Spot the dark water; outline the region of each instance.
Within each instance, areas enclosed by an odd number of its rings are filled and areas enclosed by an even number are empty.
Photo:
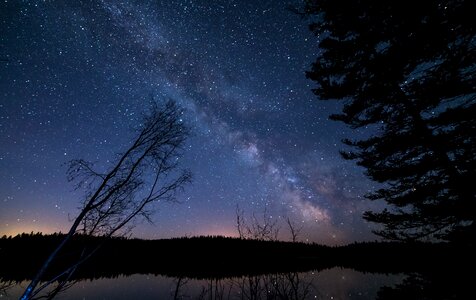
[[[376,299],[378,291],[384,286],[394,287],[407,277],[403,274],[391,275],[359,272],[351,269],[333,268],[317,272],[274,274],[234,278],[201,280],[140,274],[129,276],[119,276],[115,278],[107,278],[78,281],[67,290],[58,295],[55,299],[210,299]],[[5,289],[0,295],[0,299],[18,299],[21,293],[28,283],[27,281],[19,283],[13,283],[1,282]]]

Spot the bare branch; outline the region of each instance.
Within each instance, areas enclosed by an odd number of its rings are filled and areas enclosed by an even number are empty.
[[[85,197],[82,201],[81,211],[74,221],[67,235],[58,247],[54,250],[25,291],[21,299],[29,299],[45,287],[35,288],[51,262],[57,254],[75,233],[80,231],[88,235],[98,235],[109,237],[119,234],[125,234],[133,228],[134,220],[140,217],[152,223],[152,216],[155,210],[153,204],[163,201],[174,201],[177,192],[182,190],[185,184],[191,182],[191,173],[187,170],[181,171],[177,169],[182,147],[189,134],[189,128],[183,124],[181,118],[183,111],[173,101],[169,101],[163,106],[153,105],[149,113],[145,115],[133,143],[123,154],[119,156],[114,166],[106,174],[94,170],[93,164],[80,159],[70,161],[67,173],[67,180],[76,182],[75,188],[85,188]],[[66,285],[66,280],[59,283],[57,292]],[[71,275],[74,269],[68,269],[62,275],[67,274]]]
[[[286,217],[286,222],[289,228],[291,234],[292,240],[292,242],[296,242],[299,235],[303,228],[303,226],[301,226],[297,227],[296,223],[292,221],[291,221],[289,217]]]
[[[237,228],[240,238],[246,239],[269,240],[278,240],[278,237],[280,229],[277,219],[273,219],[272,216],[268,215],[266,208],[264,210],[261,216],[261,221],[254,212],[251,217],[251,222],[247,224],[246,220],[244,216],[244,211],[237,206],[236,211],[236,216]]]

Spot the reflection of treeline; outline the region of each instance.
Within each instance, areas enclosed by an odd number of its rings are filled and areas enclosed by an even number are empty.
[[[115,238],[106,238],[76,235],[68,246],[59,254],[58,260],[53,264],[48,277],[78,260],[82,253],[101,245],[98,251],[79,268],[75,274],[76,278],[87,278],[110,277],[139,273],[144,274],[157,274],[180,277],[203,278],[220,278],[247,275],[252,275],[281,272],[296,272],[318,270],[339,266],[364,271],[385,273],[415,271],[432,268],[450,268],[464,262],[465,257],[469,257],[472,249],[458,249],[447,244],[404,243],[359,243],[338,247],[332,247],[314,244],[273,241],[250,240],[217,236],[150,240]],[[32,233],[19,235],[14,237],[4,237],[0,239],[0,277],[4,280],[21,280],[31,278],[47,256],[62,238],[62,234],[45,235]]]

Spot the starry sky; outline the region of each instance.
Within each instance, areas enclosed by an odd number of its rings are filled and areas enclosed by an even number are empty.
[[[194,132],[187,142],[181,164],[193,172],[193,181],[178,198],[179,203],[161,203],[154,217],[155,224],[139,223],[133,231],[134,236],[142,238],[162,238],[188,235],[236,235],[235,214],[237,204],[248,215],[266,210],[268,217],[280,221],[282,239],[289,239],[289,234],[282,220],[287,216],[303,228],[298,240],[335,244],[376,239],[371,233],[372,226],[361,219],[362,212],[379,206],[361,197],[374,186],[353,163],[340,158],[341,138],[367,134],[349,130],[344,125],[327,119],[328,115],[339,111],[340,103],[319,101],[312,93],[313,82],[305,78],[305,72],[318,54],[317,39],[307,28],[308,21],[287,10],[289,5],[299,5],[299,1],[112,1],[23,1],[1,0],[0,12],[0,235],[36,231],[49,232],[66,231],[77,213],[81,196],[66,179],[66,162],[79,157],[94,162],[100,168],[107,168],[115,154],[126,149],[133,135],[131,131],[152,101],[162,102],[172,98],[186,109],[186,121]]]

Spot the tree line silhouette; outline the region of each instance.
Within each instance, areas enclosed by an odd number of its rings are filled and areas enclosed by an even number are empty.
[[[83,252],[101,246],[90,258],[78,267],[71,279],[110,277],[140,273],[192,278],[224,278],[248,275],[256,275],[274,273],[303,272],[338,267],[344,267],[366,272],[393,273],[439,269],[451,269],[467,262],[474,249],[466,247],[456,247],[450,244],[379,242],[356,243],[337,247],[294,242],[271,241],[214,236],[152,240],[95,237],[86,235],[75,235],[67,246],[58,254],[58,258],[45,275],[44,280],[50,280],[60,271],[78,260]],[[44,259],[64,236],[63,234],[45,235],[38,233],[18,235],[14,237],[1,237],[0,242],[0,256],[1,264],[0,277],[2,281],[31,279]]]

